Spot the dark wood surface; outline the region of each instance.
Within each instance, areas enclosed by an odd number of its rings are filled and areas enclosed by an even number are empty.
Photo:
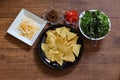
[[[120,0],[0,0],[0,80],[120,80]],[[48,9],[54,9],[61,13],[68,9],[76,9],[80,13],[85,10],[92,9],[98,9],[103,11],[107,14],[109,15],[112,25],[111,31],[110,32],[106,37],[106,38],[98,42],[98,44],[97,48],[92,48],[90,44],[90,41],[83,37],[84,41],[84,50],[83,55],[80,61],[76,65],[64,70],[55,70],[50,68],[43,64],[44,63],[40,60],[36,50],[36,46],[37,40],[35,43],[32,47],[30,47],[12,36],[6,33],[7,30],[19,12],[22,8],[24,8],[28,10],[41,17],[45,12]]]

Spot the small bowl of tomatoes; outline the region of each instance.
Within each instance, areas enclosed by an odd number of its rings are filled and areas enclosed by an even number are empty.
[[[65,12],[64,15],[64,19],[67,25],[68,24],[75,24],[77,22],[79,18],[78,14],[76,10],[69,10]]]

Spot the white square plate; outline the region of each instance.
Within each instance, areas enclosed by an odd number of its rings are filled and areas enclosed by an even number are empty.
[[[11,34],[13,36],[22,41],[30,46],[32,46],[35,41],[44,27],[46,24],[48,22],[42,19],[30,12],[24,9],[22,9],[16,18],[11,25],[7,31],[7,33]],[[21,35],[20,34],[18,30],[19,29],[17,29],[23,18],[25,18],[26,17],[33,21],[35,25],[39,27],[40,28],[33,37],[32,39],[29,39]]]

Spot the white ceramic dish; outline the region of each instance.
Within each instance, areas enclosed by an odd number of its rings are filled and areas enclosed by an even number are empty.
[[[80,15],[79,18],[79,24],[78,22],[79,28],[80,30],[83,35],[84,36],[88,39],[95,40],[100,40],[104,38],[105,38],[105,37],[107,34],[105,36],[98,38],[91,38],[85,34],[82,30],[80,26],[81,18],[84,16],[85,12],[84,10]],[[109,18],[108,17],[109,25],[109,33],[111,29],[111,23]],[[97,11],[95,10],[88,10],[91,11]],[[101,11],[104,15],[105,13]]]
[[[22,41],[30,46],[32,46],[35,41],[44,27],[46,24],[48,22],[42,19],[30,12],[24,9],[22,9],[16,18],[10,26],[8,30],[7,29],[7,33],[11,34],[13,36]],[[33,21],[35,25],[39,27],[39,29],[33,37],[32,39],[29,39],[21,35],[20,34],[17,28],[21,22],[23,18],[25,18],[26,17]]]

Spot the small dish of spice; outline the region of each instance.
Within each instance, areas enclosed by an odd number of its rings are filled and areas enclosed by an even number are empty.
[[[56,22],[57,22],[58,18],[58,14],[57,11],[53,10],[51,10],[45,15],[45,19],[52,24]]]

